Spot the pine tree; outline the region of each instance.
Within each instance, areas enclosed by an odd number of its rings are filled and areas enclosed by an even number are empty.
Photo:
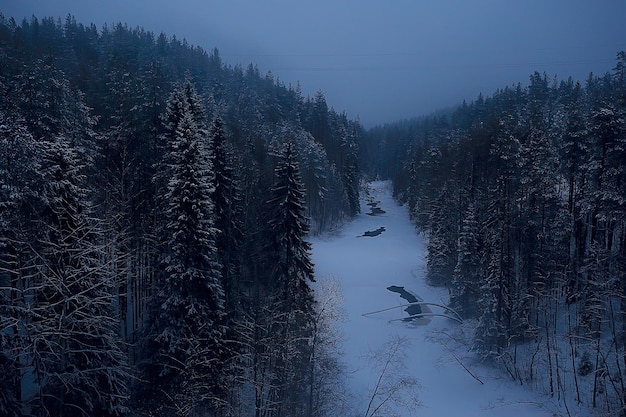
[[[575,83],[570,79],[561,85],[563,105],[560,114],[560,127],[561,137],[559,141],[561,175],[566,179],[568,188],[567,195],[567,209],[570,217],[568,229],[569,235],[567,295],[570,302],[580,296],[581,283],[579,279],[579,270],[582,263],[584,251],[583,221],[581,211],[583,207],[581,203],[585,200],[584,190],[586,165],[588,161],[589,143],[589,133],[583,110],[583,91],[580,83]]]
[[[518,187],[515,191],[517,195],[519,218],[517,222],[518,234],[519,260],[514,268],[520,271],[515,283],[515,293],[511,294],[515,306],[512,313],[513,326],[522,329],[528,326],[531,318],[537,315],[539,299],[545,294],[546,288],[550,286],[546,281],[551,278],[546,272],[546,265],[551,262],[550,257],[557,254],[548,253],[545,238],[556,214],[557,198],[556,194],[558,161],[553,139],[553,102],[552,98],[554,90],[549,88],[547,78],[535,72],[531,78],[524,118],[525,131],[519,132],[520,140],[520,169],[516,176],[519,180]]]
[[[221,267],[217,258],[216,237],[218,232],[214,226],[214,209],[211,197],[215,187],[210,156],[206,148],[207,138],[200,119],[202,112],[195,90],[189,80],[171,94],[166,119],[168,132],[173,135],[163,138],[170,141],[163,166],[166,171],[167,187],[163,194],[163,235],[165,240],[162,250],[163,275],[160,280],[160,289],[154,300],[154,317],[149,333],[145,335],[146,355],[142,369],[152,395],[149,407],[159,412],[187,416],[204,406],[214,409],[220,406],[219,399],[221,373],[220,369],[224,343],[224,294],[221,282]]]
[[[501,219],[494,216],[490,221],[486,231],[487,253],[485,276],[480,285],[480,295],[478,299],[479,315],[479,321],[474,333],[473,349],[486,357],[493,357],[499,355],[506,346],[510,311],[510,302],[507,278],[507,256],[505,252],[506,242],[506,227]]]
[[[436,199],[432,204],[429,222],[430,228],[427,259],[428,275],[429,282],[434,285],[447,285],[452,281],[455,265],[457,261],[458,219],[458,211],[455,199],[452,195],[452,190],[454,186],[450,184],[445,184]]]
[[[475,205],[472,202],[467,209],[459,232],[457,256],[457,261],[453,275],[450,292],[450,304],[453,309],[466,317],[472,317],[476,312],[476,303],[480,293],[481,261],[481,247],[480,226],[477,218]]]
[[[242,224],[242,210],[241,192],[237,176],[234,169],[235,157],[225,132],[222,118],[218,115],[213,119],[209,139],[209,146],[215,178],[215,189],[212,195],[212,199],[215,209],[215,227],[219,232],[215,241],[218,258],[221,264],[221,279],[224,295],[225,322],[226,326],[224,339],[228,341],[225,345],[223,359],[226,393],[223,398],[229,407],[236,407],[239,400],[237,393],[240,387],[240,381],[246,372],[242,366],[241,359],[244,354],[245,337],[242,333],[242,328],[239,324],[244,321],[244,311],[247,307],[243,301],[245,287],[242,283],[242,265],[243,261],[242,252],[243,245]]]
[[[485,244],[485,274],[480,284],[480,295],[478,301],[479,322],[474,334],[474,349],[486,356],[493,356],[502,352],[508,342],[508,333],[510,328],[511,308],[510,288],[511,284],[510,228],[509,207],[507,183],[504,179],[499,179],[489,197],[488,215],[485,224],[484,240]]]
[[[360,212],[359,185],[359,161],[358,132],[359,128],[358,123],[349,123],[343,114],[343,119],[348,126],[344,128],[340,137],[340,163],[342,175],[342,179],[346,192],[349,205],[349,215],[354,216]]]
[[[215,189],[212,198],[215,209],[215,226],[219,233],[216,240],[216,244],[222,268],[222,279],[228,311],[232,312],[237,297],[239,267],[240,261],[239,254],[241,247],[241,192],[237,183],[234,167],[234,155],[226,137],[223,122],[219,115],[213,119],[209,141],[215,180]]]
[[[304,214],[304,195],[295,150],[291,141],[286,141],[275,171],[275,180],[268,203],[270,216],[269,227],[271,242],[267,249],[272,266],[271,275],[276,293],[277,311],[278,316],[275,322],[279,346],[275,371],[277,376],[275,397],[281,400],[278,415],[301,415],[307,402],[306,373],[311,354],[308,341],[313,329],[314,302],[312,290],[307,282],[314,281],[314,271],[310,256],[311,245],[305,239],[308,229],[308,222]]]
[[[0,110],[0,340],[0,366],[4,371],[0,377],[0,414],[9,415],[18,415],[19,402],[21,398],[21,380],[20,369],[23,365],[20,360],[24,341],[20,332],[19,323],[24,321],[24,289],[29,272],[24,268],[25,260],[29,258],[27,237],[33,225],[30,219],[32,208],[37,207],[40,202],[38,197],[39,185],[43,183],[40,167],[41,157],[41,149],[26,128],[23,120],[15,109]]]
[[[311,101],[311,112],[307,121],[308,129],[318,142],[322,144],[329,154],[333,149],[330,149],[329,120],[329,109],[324,95],[322,91],[318,90],[315,95],[315,96]]]
[[[269,225],[270,231],[273,238],[269,250],[273,252],[275,259],[272,276],[279,292],[280,298],[285,304],[285,308],[302,311],[309,314],[312,304],[312,292],[307,281],[314,281],[313,274],[314,270],[310,258],[311,244],[304,239],[309,230],[308,220],[304,215],[304,194],[296,154],[293,143],[289,141],[285,145],[278,164],[275,170],[275,183],[271,190],[271,197],[268,203],[271,217]]]

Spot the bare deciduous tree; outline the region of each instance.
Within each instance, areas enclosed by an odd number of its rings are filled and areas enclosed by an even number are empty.
[[[407,356],[406,352],[410,346],[409,339],[399,336],[395,336],[387,342],[379,349],[371,353],[369,358],[374,370],[378,373],[369,396],[369,401],[363,417],[390,416],[400,416],[400,409],[415,411],[420,405],[417,395],[420,386],[416,378],[406,373],[405,363]]]

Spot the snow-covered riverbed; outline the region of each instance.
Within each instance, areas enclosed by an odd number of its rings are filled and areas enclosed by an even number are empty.
[[[369,415],[427,416],[432,417],[472,416],[541,417],[555,416],[552,405],[543,397],[532,392],[495,370],[480,363],[455,340],[460,337],[459,324],[446,318],[436,316],[429,318],[426,325],[391,320],[409,316],[403,307],[365,316],[364,314],[407,303],[396,293],[386,289],[391,286],[400,286],[428,303],[447,304],[447,290],[428,286],[425,282],[425,242],[412,226],[405,208],[397,205],[391,197],[390,182],[375,182],[370,185],[370,199],[362,202],[362,214],[335,234],[312,239],[316,275],[320,281],[332,276],[342,283],[346,321],[340,324],[345,339],[343,347],[348,385],[354,396],[355,415],[365,416],[369,405]],[[391,397],[376,415],[371,412],[395,389],[393,396],[406,404],[394,404]],[[371,208],[365,204],[374,201],[381,210],[375,215],[367,215]],[[411,410],[410,402],[416,397],[422,405],[417,409]],[[363,236],[365,231],[383,231],[373,236]],[[390,355],[394,348],[399,348],[395,355]],[[378,384],[378,395],[372,398]]]

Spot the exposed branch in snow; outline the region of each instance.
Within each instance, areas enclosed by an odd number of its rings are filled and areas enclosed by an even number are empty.
[[[399,308],[407,307],[412,306],[433,306],[440,307],[448,311],[452,312],[455,316],[450,316],[445,314],[439,313],[421,313],[409,316],[408,318],[416,318],[426,316],[438,316],[448,318],[462,324],[463,321],[459,314],[454,311],[448,307],[441,304],[426,302],[419,302],[407,303],[375,311],[362,314],[364,317],[388,311]],[[407,319],[405,318],[391,320],[390,322]]]
[[[372,390],[364,417],[372,417],[382,415],[395,416],[395,407],[399,406],[412,411],[419,407],[420,403],[415,394],[415,390],[419,388],[419,384],[415,378],[406,374],[405,359],[405,351],[408,347],[409,341],[405,337],[395,336],[377,351],[371,354],[370,359],[378,373],[375,385]]]

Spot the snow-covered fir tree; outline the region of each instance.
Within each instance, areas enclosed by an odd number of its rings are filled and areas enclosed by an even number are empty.
[[[219,259],[222,265],[222,279],[228,311],[234,309],[235,301],[237,299],[239,266],[241,261],[238,257],[241,247],[241,239],[242,227],[240,223],[241,207],[241,194],[234,171],[234,154],[227,140],[223,122],[221,116],[216,116],[212,122],[209,139],[209,149],[211,153],[215,188],[212,194],[215,214],[215,226],[219,231],[216,241]]]
[[[215,409],[220,406],[221,366],[224,347],[224,294],[221,282],[221,270],[215,241],[218,232],[214,226],[214,209],[212,199],[214,188],[214,177],[207,147],[207,134],[202,123],[200,101],[191,83],[188,79],[173,92],[168,103],[165,119],[167,130],[164,140],[168,149],[163,166],[167,183],[162,195],[163,213],[162,275],[159,281],[159,290],[153,302],[153,322],[144,338],[143,376],[149,384],[147,389],[151,395],[144,406],[161,415],[188,416],[202,408]]]
[[[480,244],[481,240],[480,231],[480,226],[476,217],[476,209],[474,204],[470,203],[465,213],[461,226],[458,239],[457,262],[453,274],[452,281],[450,287],[450,306],[465,317],[470,317],[476,314],[476,302],[480,294],[480,282],[481,272],[480,258],[475,255],[481,252]]]
[[[350,208],[350,215],[354,216],[360,212],[359,186],[360,188],[359,168],[358,123],[351,123],[347,121],[347,117],[343,114],[343,118],[347,126],[342,131],[340,138],[340,154],[342,178]]]
[[[0,289],[0,355],[0,367],[4,370],[0,377],[0,414],[9,415],[17,415],[21,398],[20,356],[23,348],[19,324],[24,320],[25,302],[23,290],[29,273],[23,266],[25,260],[29,259],[27,238],[35,228],[29,220],[31,211],[27,208],[37,205],[39,185],[43,183],[41,168],[41,149],[26,127],[20,114],[14,109],[0,110]]]
[[[434,285],[446,285],[451,282],[455,266],[457,260],[456,247],[458,237],[457,223],[449,221],[458,216],[456,209],[456,202],[454,196],[452,196],[450,186],[445,184],[436,199],[432,204],[430,215],[430,221],[433,226],[431,229],[428,244],[427,267],[428,265],[428,280]]]
[[[314,281],[314,271],[310,256],[311,244],[304,239],[309,229],[308,220],[305,216],[304,195],[295,148],[291,141],[287,140],[282,149],[275,171],[275,179],[268,202],[269,216],[269,244],[267,248],[275,297],[277,317],[274,322],[279,344],[274,371],[276,376],[274,380],[275,391],[272,395],[280,400],[276,415],[303,415],[309,393],[307,389],[307,372],[311,356],[309,340],[313,330],[314,308],[314,297],[309,282]]]
[[[269,225],[272,241],[269,250],[274,253],[275,261],[273,265],[273,278],[279,292],[281,301],[286,304],[286,308],[297,309],[308,314],[311,310],[312,302],[312,292],[308,282],[314,281],[314,271],[310,256],[311,245],[305,239],[309,229],[308,220],[305,216],[304,193],[295,149],[293,143],[289,140],[284,144],[275,173],[275,181],[271,191],[271,197],[268,201],[269,211],[271,216]]]

